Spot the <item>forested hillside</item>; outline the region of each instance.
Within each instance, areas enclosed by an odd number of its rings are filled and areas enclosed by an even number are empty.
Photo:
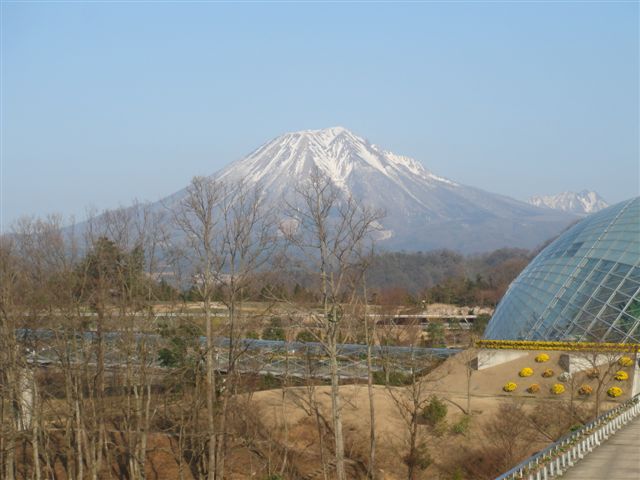
[[[523,249],[509,249],[505,248],[484,254],[466,256],[449,250],[411,253],[405,252],[389,252],[376,255],[368,274],[368,284],[376,292],[378,303],[392,303],[425,300],[444,303],[493,305],[499,300],[510,283],[531,260],[533,253]]]

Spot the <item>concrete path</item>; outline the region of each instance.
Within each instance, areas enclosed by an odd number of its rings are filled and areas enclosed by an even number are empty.
[[[562,480],[635,480],[640,479],[640,416],[636,418],[621,429],[568,470],[562,476]]]

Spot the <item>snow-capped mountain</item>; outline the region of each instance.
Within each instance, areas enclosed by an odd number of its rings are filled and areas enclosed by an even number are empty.
[[[545,207],[570,213],[583,216],[600,211],[610,205],[595,191],[584,190],[578,193],[569,191],[560,193],[556,195],[542,196],[533,196],[528,201],[529,204],[540,207]]]
[[[319,130],[308,130],[284,134],[268,142],[244,158],[234,162],[212,176],[217,179],[230,182],[241,180],[250,184],[261,184],[274,204],[292,191],[299,180],[307,178],[315,167],[327,175],[344,193],[371,207],[384,209],[387,217],[383,220],[380,247],[390,249],[425,250],[439,248],[448,248],[466,252],[477,252],[508,246],[532,248],[558,233],[576,218],[566,213],[540,208],[503,196],[460,184],[432,173],[416,160],[390,152],[341,127]],[[168,197],[173,200],[180,198],[184,190]]]

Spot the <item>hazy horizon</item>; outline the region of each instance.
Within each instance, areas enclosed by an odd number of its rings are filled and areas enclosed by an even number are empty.
[[[86,207],[113,208],[136,199],[154,201],[185,187],[193,175],[213,173],[284,132],[342,126],[392,152],[413,157],[438,176],[521,200],[566,191],[595,190],[612,204],[639,194],[638,3],[609,3],[301,4],[1,3],[1,96],[2,110],[1,223],[3,230],[22,215],[64,214],[82,217]]]

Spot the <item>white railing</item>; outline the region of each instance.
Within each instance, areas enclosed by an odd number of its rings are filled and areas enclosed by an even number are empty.
[[[496,478],[496,480],[513,480],[517,479],[534,480],[545,480],[559,476],[630,421],[640,414],[640,393],[617,407],[605,413],[579,429],[563,437],[558,441],[519,464],[504,474]]]

